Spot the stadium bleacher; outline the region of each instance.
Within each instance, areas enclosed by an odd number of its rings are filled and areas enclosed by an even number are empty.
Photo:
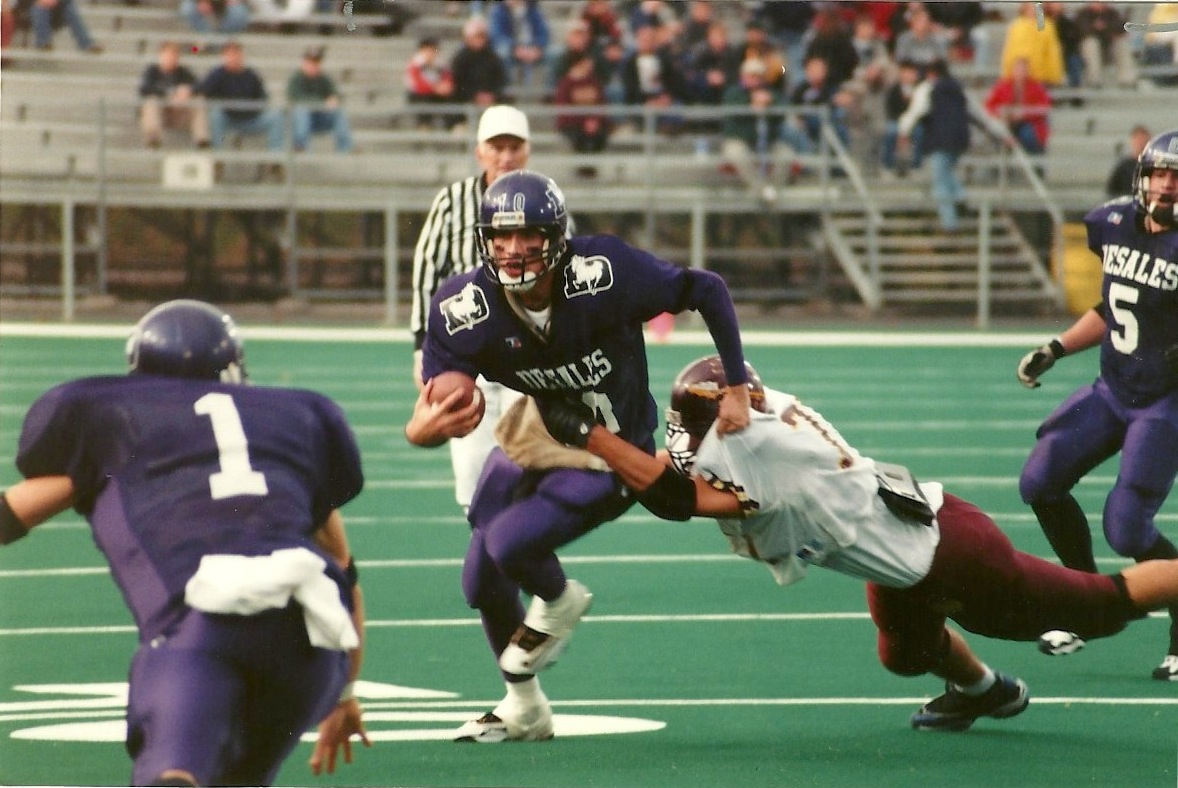
[[[274,105],[282,106],[286,80],[309,45],[326,46],[325,70],[341,87],[359,150],[348,156],[331,153],[329,139],[318,138],[307,153],[268,153],[258,139],[236,139],[222,150],[202,153],[215,159],[218,182],[208,191],[166,189],[161,179],[168,157],[192,151],[185,134],[171,134],[159,151],[142,147],[135,120],[138,77],[162,40],[181,41],[184,64],[200,75],[219,62],[215,39],[190,32],[170,0],[91,0],[83,3],[84,18],[104,51],[99,54],[77,52],[64,31],[52,51],[34,50],[26,40],[4,50],[0,86],[0,202],[12,205],[77,203],[113,208],[263,209],[290,212],[341,210],[369,213],[394,210],[397,222],[424,212],[438,186],[471,172],[475,107],[454,107],[469,120],[458,132],[416,128],[417,108],[405,105],[401,75],[420,35],[440,36],[444,60],[457,48],[465,10],[459,2],[398,1],[404,12],[404,27],[394,36],[378,29],[384,17],[319,16],[281,29],[272,21],[257,21],[240,36],[248,63],[262,74]],[[533,90],[522,104],[534,122],[533,163],[558,179],[575,210],[601,219],[588,224],[610,228],[609,213],[630,213],[646,219],[640,240],[672,259],[691,263],[689,244],[658,230],[658,217],[668,214],[762,214],[767,206],[724,168],[717,139],[698,134],[663,136],[646,129],[616,133],[604,155],[575,154],[554,128],[555,109]],[[1052,109],[1052,142],[1040,162],[1048,194],[1060,211],[1073,216],[1103,199],[1103,184],[1130,127],[1140,122],[1158,130],[1172,124],[1178,89],[1157,87],[1145,77],[1137,90],[1072,90]],[[874,132],[857,130],[852,148],[857,178],[812,177],[781,191],[769,207],[782,214],[810,215],[831,209],[868,211],[872,203],[895,212],[928,211],[927,176],[919,173],[903,182],[883,181],[877,175]],[[1029,212],[1044,211],[1044,202],[1017,172],[994,176],[1010,162],[982,139],[963,163],[973,200]],[[21,285],[21,255],[14,255],[11,229],[0,222],[0,293]],[[997,76],[996,62],[963,65],[958,71],[978,100]],[[557,43],[580,7],[579,0],[550,0],[544,4]],[[403,278],[413,238],[410,218],[391,267]],[[987,22],[991,53],[1000,53],[1003,22]],[[722,13],[737,21],[740,3],[722,3]],[[581,177],[586,164],[597,168],[595,179]],[[289,229],[284,243],[298,245],[298,234]],[[1004,15],[1014,13],[1009,4],[993,4]],[[1041,265],[1053,250],[1039,248]],[[1142,18],[1146,9],[1133,7],[1129,13]],[[812,255],[830,252],[817,242]],[[815,161],[816,173],[832,163]]]

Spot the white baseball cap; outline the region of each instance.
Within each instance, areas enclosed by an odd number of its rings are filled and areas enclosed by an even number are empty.
[[[477,141],[481,143],[496,136],[505,135],[513,136],[525,141],[529,139],[529,123],[525,114],[517,108],[507,105],[493,105],[484,111],[479,122],[477,134]]]

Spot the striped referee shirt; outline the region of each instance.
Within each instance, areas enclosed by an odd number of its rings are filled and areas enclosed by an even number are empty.
[[[479,265],[476,243],[476,227],[479,216],[479,207],[484,188],[484,173],[451,183],[437,194],[427,215],[415,248],[412,279],[413,293],[410,328],[414,335],[416,349],[421,347],[425,337],[430,302],[438,287],[448,278],[468,272]]]

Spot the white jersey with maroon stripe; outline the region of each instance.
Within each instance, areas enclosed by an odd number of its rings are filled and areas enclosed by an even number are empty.
[[[902,520],[891,512],[879,495],[874,461],[859,454],[821,415],[792,396],[767,390],[771,414],[752,413],[752,422],[744,431],[719,437],[713,428],[700,443],[693,472],[719,488],[735,492],[745,505],[745,517],[717,520],[736,553],[767,563],[778,583],[785,585],[802,579],[810,563],[892,587],[911,587],[929,572],[940,531],[935,521],[931,527]],[[944,497],[940,483],[919,484],[934,513],[940,509]]]

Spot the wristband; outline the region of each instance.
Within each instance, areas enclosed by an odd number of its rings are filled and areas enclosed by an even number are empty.
[[[11,509],[4,494],[0,493],[0,545],[10,544],[27,535],[29,530],[19,519]]]
[[[349,681],[344,685],[339,698],[338,703],[343,703],[355,699],[355,681]]]
[[[358,581],[358,569],[357,569],[354,557],[350,557],[347,565],[345,568],[345,574],[348,581],[353,588],[357,585]]]
[[[1047,344],[1056,360],[1066,355],[1066,350],[1058,337],[1055,337]]]

